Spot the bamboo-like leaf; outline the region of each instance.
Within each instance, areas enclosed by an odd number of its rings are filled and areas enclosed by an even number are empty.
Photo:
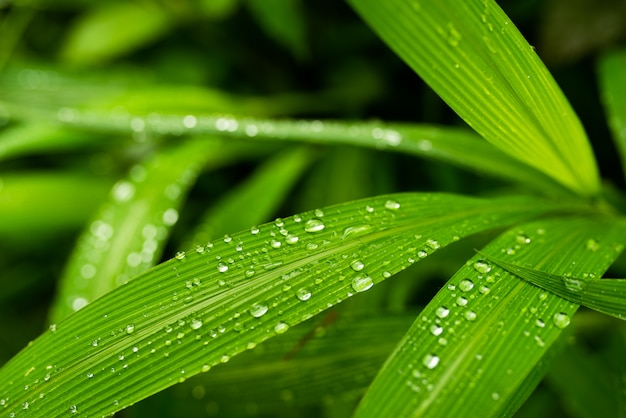
[[[413,193],[382,196],[338,205],[305,213],[253,228],[198,247],[148,271],[90,304],[50,329],[0,369],[0,402],[5,413],[27,413],[42,416],[78,412],[91,416],[113,413],[158,391],[229,360],[233,356],[354,295],[364,291],[442,247],[469,234],[517,222],[562,207],[523,197],[482,200],[450,195]]]
[[[180,207],[188,189],[194,182],[203,164],[212,158],[219,158],[220,142],[207,139],[185,141],[177,147],[164,149],[143,163],[132,167],[127,178],[118,181],[111,190],[109,201],[103,205],[82,234],[68,263],[58,286],[58,293],[51,312],[51,322],[57,322],[152,266],[158,261],[171,228],[178,220]]]
[[[501,260],[493,257],[485,256],[495,264],[515,275],[537,286],[572,302],[624,320],[626,319],[626,279],[597,279],[595,274],[586,272],[584,275],[576,277],[570,273],[563,275],[553,274],[543,271],[537,270]],[[589,238],[586,243],[586,248],[593,252],[597,250],[601,244],[594,238]]]
[[[172,17],[153,3],[129,1],[112,4],[108,4],[104,7],[96,5],[91,11],[82,15],[74,25],[64,46],[61,54],[64,59],[72,64],[89,65],[105,61],[139,47],[163,34],[170,27]]]
[[[599,189],[599,176],[591,149],[581,124],[561,91],[532,48],[494,0],[405,1],[349,0],[350,4],[393,50],[410,66],[479,134],[505,152],[554,178],[572,190],[584,195],[598,194]]]
[[[569,325],[577,305],[529,284],[479,255],[475,256],[452,277],[427,306],[383,367],[359,407],[356,417],[412,417],[501,416],[520,389],[529,394],[528,386],[538,384],[542,374],[534,372],[563,330]],[[514,227],[489,244],[481,251],[489,257],[504,256],[512,262],[530,263],[555,273],[590,274],[601,275],[621,252],[626,234],[626,226],[621,222],[610,219],[563,218],[546,220]],[[598,242],[597,248],[589,249],[586,242],[592,238]]]
[[[626,67],[626,51],[623,50],[605,54],[601,59],[599,63],[599,72],[601,92],[609,123],[613,135],[613,139],[619,153],[621,160],[623,173],[626,175],[626,74],[624,70]]]
[[[474,171],[520,183],[544,191],[563,194],[563,187],[550,177],[507,155],[468,130],[439,126],[366,122],[345,123],[333,121],[307,120],[294,121],[252,118],[221,114],[205,115],[178,115],[154,113],[147,115],[119,114],[112,120],[109,113],[80,110],[69,106],[55,111],[39,107],[35,107],[0,99],[0,104],[15,118],[30,120],[34,118],[60,122],[65,125],[83,128],[119,132],[154,133],[162,135],[175,134],[214,134],[230,136],[244,139],[294,141],[328,144],[342,144],[394,151],[447,162]]]
[[[79,228],[91,215],[106,196],[106,191],[112,182],[105,179],[87,175],[83,173],[31,172],[27,174],[10,173],[4,174],[0,180],[0,237],[18,239],[23,236],[43,235],[68,229]],[[76,196],[82,196],[77,201]]]

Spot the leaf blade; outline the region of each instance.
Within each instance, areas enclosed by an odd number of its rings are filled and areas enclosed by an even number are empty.
[[[581,124],[571,107],[543,64],[513,24],[494,1],[470,1],[408,2],[397,0],[382,2],[371,0],[351,0],[350,4],[397,54],[410,66],[478,133],[503,151],[554,178],[571,189],[583,195],[597,194],[599,190],[599,176],[592,152]]]

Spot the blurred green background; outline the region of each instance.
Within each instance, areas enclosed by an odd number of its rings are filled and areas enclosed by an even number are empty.
[[[453,125],[463,124],[432,91],[371,32],[345,3],[332,0],[148,0],[95,2],[87,0],[0,1],[0,287],[0,363],[4,363],[48,326],[47,316],[57,284],[78,235],[107,196],[112,185],[132,167],[178,139],[175,135],[147,135],[58,126],[49,114],[68,119],[71,109],[107,111],[113,121],[117,114],[191,114],[224,113],[254,117],[393,121]],[[595,78],[596,60],[601,53],[621,44],[626,40],[626,3],[622,0],[510,0],[499,2],[549,67],[583,121],[597,155],[604,178],[619,189],[624,187],[615,150],[611,144]],[[306,149],[312,162],[294,178],[288,195],[275,205],[265,220],[352,199],[397,191],[445,191],[479,195],[507,184],[435,162],[373,150],[315,145]],[[286,144],[266,142],[227,151],[211,168],[206,168],[192,187],[163,255],[168,259],[185,244],[203,212],[237,188]],[[418,271],[408,271],[343,309],[357,311],[373,302],[389,310],[415,312],[454,270],[470,252],[489,237],[480,236],[430,257]],[[119,415],[130,416],[189,416],[178,408],[188,405],[190,414],[225,415],[227,410],[208,394],[203,382],[178,386]],[[302,408],[315,402],[293,402],[295,395],[286,388],[264,396],[267,405],[254,400],[239,402],[245,387],[234,376],[216,374],[217,385],[237,387],[232,414],[273,414],[278,407],[284,416],[302,416]],[[358,396],[343,388],[336,397],[326,389],[324,416],[344,416]],[[393,346],[393,340],[381,344],[359,385],[362,389]],[[431,276],[431,288],[418,293],[410,278],[417,274]],[[398,328],[389,332],[399,338],[410,321],[410,316],[398,318]],[[300,337],[317,328],[311,320],[303,325]],[[279,345],[283,349],[298,344],[296,336]],[[322,415],[319,405],[310,410],[313,417]]]

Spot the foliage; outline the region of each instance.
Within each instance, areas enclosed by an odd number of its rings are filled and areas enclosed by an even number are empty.
[[[64,0],[0,3],[0,248],[1,252],[0,415],[5,416],[351,416],[363,417],[454,416],[625,416],[626,338],[624,284],[624,273],[626,140],[624,51],[595,52],[619,40],[620,31],[590,37],[571,57],[596,56],[599,91],[608,116],[600,115],[585,59],[553,70],[573,106],[539,57],[550,63],[555,29],[542,29],[538,56],[511,20],[531,27],[542,11],[535,2],[501,3],[507,13],[491,0],[316,2],[315,8],[299,0],[137,1],[103,3]],[[604,11],[580,0],[567,13],[603,16]],[[554,0],[543,18],[544,25],[563,26]]]

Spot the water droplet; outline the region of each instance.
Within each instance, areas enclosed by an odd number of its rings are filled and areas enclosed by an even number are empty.
[[[324,223],[319,219],[315,218],[313,218],[305,222],[304,228],[306,232],[317,232],[323,230],[325,227]]]
[[[217,266],[217,270],[221,273],[228,271],[229,267],[225,263],[220,262]]]
[[[314,212],[315,216],[319,217],[323,217],[324,215],[324,211],[321,209],[315,209]]]
[[[484,285],[483,285],[479,287],[479,292],[484,295],[488,294],[490,292],[490,288]]]
[[[288,234],[285,239],[286,243],[292,245],[297,243],[299,239],[299,237],[295,235]]]
[[[180,251],[175,254],[175,258],[178,260],[183,260],[185,258],[186,254],[184,251]]]
[[[493,392],[491,396],[494,401],[496,401],[500,399],[500,395],[496,392]]]
[[[205,365],[202,365],[201,371],[204,373],[208,372],[211,368],[211,366],[207,364],[203,364]]]
[[[432,370],[433,369],[439,364],[440,360],[440,359],[437,355],[433,354],[428,354],[423,358],[422,363],[425,367]]]
[[[443,306],[441,306],[437,308],[435,312],[436,316],[442,319],[447,317],[449,315],[450,311],[447,307]]]
[[[489,273],[492,270],[491,265],[487,262],[483,260],[479,260],[474,263],[474,268],[478,273],[485,274]]]
[[[539,319],[538,318],[535,322],[535,324],[536,326],[541,328],[545,327],[545,324],[543,320]]]
[[[115,184],[113,188],[112,193],[113,199],[120,203],[125,202],[129,200],[134,196],[135,192],[135,186],[130,182],[123,180]]]
[[[273,240],[270,242],[270,246],[273,248],[279,248],[281,246],[281,242],[277,240]]]
[[[365,266],[361,261],[357,260],[351,264],[351,267],[354,271],[358,271],[356,272],[363,270]]]
[[[368,224],[364,224],[362,225],[354,226],[350,227],[346,227],[343,231],[342,237],[340,238],[344,239],[348,237],[362,234],[372,229],[372,226]]]
[[[436,250],[440,248],[440,245],[437,240],[432,239],[428,239],[425,244],[433,250]]]
[[[304,301],[309,300],[311,296],[311,291],[310,293],[307,289],[301,288],[303,289],[299,289],[296,293],[296,296],[299,300]]]
[[[467,305],[468,304],[468,300],[465,297],[459,296],[456,301],[457,305],[463,307]]]
[[[396,210],[400,208],[400,203],[394,200],[387,200],[384,205],[385,208],[389,210]]]
[[[249,311],[252,316],[256,318],[259,318],[263,316],[268,310],[268,305],[267,305],[263,303],[256,303],[251,306],[251,307]]]
[[[419,250],[417,253],[418,258],[422,259],[428,256],[428,254],[427,252],[423,250]]]
[[[564,277],[563,280],[565,287],[569,290],[573,292],[579,292],[583,290],[584,286],[585,285],[583,281],[579,279],[567,277]]]
[[[570,318],[567,314],[560,312],[561,313],[556,313],[553,318],[554,323],[558,328],[563,329],[567,327],[570,323],[571,322]]]
[[[125,329],[127,334],[132,334],[135,330],[135,325],[133,324],[128,324]]]
[[[372,206],[368,205],[365,206],[365,211],[369,213],[370,213],[374,212],[374,208]]]
[[[459,284],[459,289],[464,292],[467,292],[472,290],[474,286],[474,284],[471,280],[467,279],[463,279]]]
[[[589,239],[586,243],[586,249],[590,251],[594,252],[598,250],[600,246],[599,242],[594,239]]]
[[[471,311],[466,311],[464,315],[465,319],[466,319],[469,321],[473,321],[476,319],[477,315],[475,312]]]
[[[431,334],[435,335],[433,336],[438,336],[442,334],[443,330],[443,329],[441,326],[434,324],[432,326],[431,324],[430,330]]]
[[[520,245],[522,245],[529,244],[531,241],[531,239],[527,236],[523,234],[519,234],[516,238],[516,243]]]
[[[289,325],[284,322],[280,322],[276,324],[274,328],[274,332],[277,334],[282,334],[286,332],[289,328]]]
[[[383,271],[382,274],[383,278],[388,278],[392,276],[391,272],[387,271]]]
[[[230,360],[230,356],[225,354],[220,358],[220,362],[222,363],[226,363]]]
[[[363,292],[369,289],[374,285],[373,281],[370,276],[366,275],[358,275],[353,279],[352,284],[352,288],[357,292]]]
[[[193,330],[197,330],[202,327],[203,323],[201,320],[197,319],[192,319],[190,326]]]
[[[259,233],[259,228],[255,226],[253,226],[250,231],[252,235],[255,235]]]

